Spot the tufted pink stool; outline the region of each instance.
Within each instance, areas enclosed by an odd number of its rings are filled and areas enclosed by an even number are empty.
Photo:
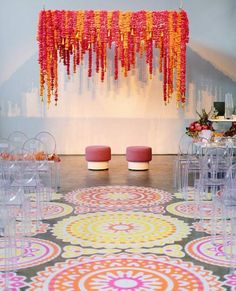
[[[128,169],[131,170],[148,170],[149,166],[149,161],[153,160],[152,159],[152,149],[151,147],[143,146],[131,146],[126,148],[126,159],[128,162]]]
[[[92,146],[87,146],[85,150],[85,154],[86,160],[88,163],[88,169],[93,170],[104,170],[108,169],[108,162],[111,158],[111,149],[109,146],[99,145],[94,145]]]

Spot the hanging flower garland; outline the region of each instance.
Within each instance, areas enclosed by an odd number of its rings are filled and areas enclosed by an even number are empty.
[[[40,85],[40,94],[43,102],[43,96],[46,88],[47,94],[47,101],[50,105],[52,96],[54,97],[56,105],[58,100],[58,60],[62,61],[66,68],[67,74],[76,73],[77,66],[82,64],[85,54],[88,53],[88,77],[92,76],[94,71],[100,74],[101,81],[103,82],[107,68],[107,49],[114,47],[114,79],[117,80],[119,75],[119,62],[122,69],[123,75],[126,77],[129,71],[135,67],[135,61],[137,53],[140,57],[145,57],[150,79],[152,79],[153,71],[153,63],[154,47],[159,49],[159,72],[163,74],[163,98],[166,105],[168,103],[175,89],[177,105],[181,104],[184,105],[186,101],[185,90],[186,92],[186,46],[189,34],[187,13],[183,10],[177,11],[144,11],[132,12],[110,11],[76,11],[42,10],[39,15],[38,34],[37,38],[39,47]],[[95,70],[93,70],[93,57],[95,54]]]

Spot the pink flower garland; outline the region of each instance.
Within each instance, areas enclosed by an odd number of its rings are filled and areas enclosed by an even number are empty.
[[[159,48],[159,72],[163,74],[163,94],[164,102],[168,103],[175,89],[177,104],[184,104],[186,101],[185,90],[186,92],[186,46],[189,34],[187,13],[183,10],[177,11],[140,11],[136,12],[104,11],[95,11],[91,10],[83,11],[62,11],[42,10],[39,15],[38,34],[37,38],[39,47],[40,83],[40,95],[43,99],[45,88],[47,91],[47,101],[50,105],[52,95],[57,105],[58,97],[58,61],[61,60],[65,66],[69,76],[71,73],[71,66],[74,74],[78,65],[82,64],[85,54],[88,53],[88,77],[93,76],[93,51],[96,57],[95,68],[96,73],[100,73],[101,81],[104,81],[107,65],[107,49],[112,47],[114,43],[114,79],[117,80],[119,75],[119,61],[124,75],[127,76],[129,71],[135,67],[136,53],[145,58],[149,74],[151,80],[153,73],[153,47]]]

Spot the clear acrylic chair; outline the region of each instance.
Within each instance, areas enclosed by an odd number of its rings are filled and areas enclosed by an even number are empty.
[[[45,145],[46,145],[47,149],[47,154],[50,155],[55,154],[56,152],[56,141],[53,135],[50,133],[46,131],[41,131],[43,132],[40,132],[34,137],[39,140]]]
[[[17,267],[16,262],[16,251],[17,247],[16,232],[16,218],[11,216],[9,211],[7,207],[2,205],[0,205],[0,227],[1,247],[3,251],[2,254],[3,268],[2,275],[3,273],[4,283],[4,289],[2,290],[9,290],[10,282],[9,274],[11,270],[16,270]]]
[[[0,170],[0,225],[1,247],[3,251],[2,253],[3,269],[4,286],[4,290],[8,290],[9,285],[10,281],[9,275],[10,271],[17,271],[17,263],[19,256],[23,256],[26,242],[26,233],[28,229],[29,225],[25,222],[29,220],[29,205],[25,203],[27,201],[21,188],[16,189],[11,187],[11,178],[9,181],[9,171],[5,172],[7,163],[4,164],[5,169],[1,163]],[[16,220],[19,219],[19,213],[21,220],[21,227],[19,228],[16,227]]]
[[[30,220],[30,202],[29,198],[25,195],[24,190],[21,184],[16,182],[19,175],[22,175],[22,164],[17,161],[8,160],[4,160],[0,165],[0,186],[2,190],[2,193],[0,201],[1,205],[5,205],[12,213],[17,215],[17,219],[21,222],[19,225],[19,230],[22,235],[22,241],[24,240],[23,238],[31,235],[30,228],[31,227]]]
[[[201,139],[193,139],[188,143],[185,156],[180,161],[180,172],[179,170],[180,175],[178,179],[179,179],[181,187],[180,190],[182,192],[184,200],[188,200],[189,189],[192,189],[194,186],[194,181],[199,177],[199,173],[200,169],[199,160],[204,153],[206,148],[206,143],[209,141],[203,141],[202,137]]]
[[[222,191],[219,191],[217,196],[219,201],[222,205],[222,218],[224,222],[223,225],[223,233],[224,249],[225,255],[233,261],[236,267],[236,163],[228,169],[225,180],[225,183]],[[230,220],[230,228],[228,229],[227,225]],[[230,251],[228,246],[230,245]]]
[[[44,144],[45,144],[47,148],[48,160],[52,161],[51,162],[50,164],[52,169],[52,174],[53,188],[57,191],[60,187],[60,165],[58,161],[57,151],[56,146],[56,141],[54,136],[50,133],[46,131],[41,131],[43,132],[39,132],[35,137],[35,138],[40,140]]]
[[[20,160],[16,162],[17,166],[16,168],[18,169],[15,173],[11,183],[11,188],[14,189],[23,188],[23,195],[28,199],[29,203],[28,207],[29,211],[28,215],[30,222],[30,227],[32,221],[36,221],[36,227],[38,227],[39,223],[43,216],[42,212],[43,204],[42,194],[38,185],[39,184],[38,171],[36,161],[30,160]]]
[[[10,144],[10,151],[20,152],[22,148],[23,145],[28,138],[26,134],[24,132],[18,131],[14,131],[8,136],[8,140]]]
[[[212,209],[211,223],[212,227],[211,233],[213,239],[213,243],[216,233],[216,228],[218,217],[219,210],[223,211],[222,210],[217,195],[217,193],[223,189],[225,182],[226,177],[226,173],[232,163],[232,151],[227,148],[223,147],[209,147],[206,152],[204,156],[200,159],[200,174],[199,179],[195,179],[195,193],[194,197],[196,208],[195,217],[199,217],[203,224],[204,210],[204,202],[203,202],[210,192],[211,199]]]
[[[36,162],[37,172],[39,181],[38,181],[40,186],[45,188],[44,189],[45,197],[43,198],[49,201],[51,199],[52,187],[52,171],[51,164],[48,160],[48,148],[46,144],[40,140],[36,138],[31,138],[25,142],[22,149],[25,157],[24,159],[27,160],[33,159],[32,160],[36,161]]]
[[[8,139],[4,138],[0,138],[0,159],[7,159],[9,154],[10,148],[10,143]]]
[[[179,191],[182,191],[182,182],[181,184],[182,178],[182,166],[186,163],[188,155],[189,145],[192,144],[192,138],[185,134],[183,134],[180,139],[179,141],[178,148],[178,153],[177,157],[175,161],[174,168],[174,188]]]
[[[48,157],[47,152],[47,148],[43,142],[35,138],[33,138],[26,141],[23,146],[22,150],[24,155],[25,175],[28,173],[34,173],[34,178],[30,181],[35,184],[31,188],[28,184],[28,188],[31,194],[35,193],[36,209],[37,207],[38,215],[39,219],[43,217],[43,207],[47,207],[47,202],[51,200],[52,190],[52,171],[50,163],[47,158]]]

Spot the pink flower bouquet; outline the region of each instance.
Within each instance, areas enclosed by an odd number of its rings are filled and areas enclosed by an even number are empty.
[[[203,130],[209,130],[214,131],[214,129],[212,125],[212,123],[209,119],[209,113],[205,113],[207,112],[203,109],[202,110],[202,114],[199,114],[197,111],[198,116],[200,117],[199,120],[192,122],[186,129],[186,134],[190,136],[191,137],[195,138],[199,136],[199,133]]]

